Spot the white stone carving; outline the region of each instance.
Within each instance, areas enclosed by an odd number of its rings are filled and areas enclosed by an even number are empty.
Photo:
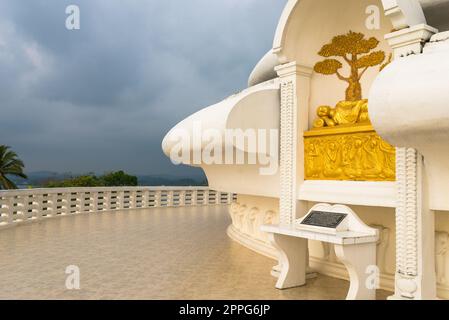
[[[385,12],[385,15],[389,17],[393,24],[394,28],[398,30],[413,26],[419,24],[426,24],[426,19],[424,13],[420,4],[417,0],[382,0]]]
[[[436,236],[435,238],[436,242],[435,246],[436,256],[436,265],[437,279],[438,283],[443,284],[447,284],[446,264],[447,260],[447,255],[449,248],[449,234],[446,232],[436,232]]]
[[[277,76],[275,69],[280,63],[278,58],[276,54],[274,54],[272,50],[269,50],[257,64],[251,73],[248,80],[248,87],[254,86],[263,82],[276,78]]]
[[[296,154],[295,150],[296,140],[296,121],[294,99],[294,85],[292,80],[282,83],[281,84],[281,119],[280,146],[281,150],[280,155],[280,179],[281,183],[280,190],[280,221],[281,225],[292,225],[296,210],[295,201],[296,203],[296,194],[295,189],[296,181]]]
[[[372,227],[377,229],[379,232],[379,239],[377,243],[377,264],[381,271],[385,273],[389,273],[388,267],[386,263],[386,256],[387,252],[390,242],[390,229],[384,226],[380,225],[372,225]]]
[[[256,225],[257,219],[258,221],[257,217],[260,216],[260,210],[256,207],[255,207],[250,210],[248,215],[247,218],[247,223],[246,225],[247,229],[247,233],[251,235],[257,236],[258,230],[258,226]]]
[[[397,287],[400,291],[400,295],[406,298],[413,298],[418,286],[413,280],[418,274],[418,228],[417,213],[418,209],[417,198],[417,154],[415,149],[398,148],[396,153],[397,161],[396,169],[397,181],[397,190],[398,206],[396,210],[396,229],[397,247],[396,258],[397,280]]]

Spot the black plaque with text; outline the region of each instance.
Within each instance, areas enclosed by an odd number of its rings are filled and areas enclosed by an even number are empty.
[[[304,225],[320,227],[335,229],[340,225],[347,216],[347,214],[333,212],[313,211],[300,223]]]

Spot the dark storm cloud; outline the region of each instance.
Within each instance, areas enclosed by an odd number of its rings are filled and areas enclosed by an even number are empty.
[[[276,24],[285,1],[275,0],[129,0],[125,1],[113,0],[3,0],[0,4],[0,144],[12,145],[26,163],[28,171],[46,170],[82,172],[122,169],[135,173],[171,173],[182,170],[173,167],[161,152],[160,143],[165,133],[174,125],[188,115],[244,87],[250,71],[260,57],[270,48]],[[65,7],[70,4],[78,4],[81,11],[81,31],[68,31],[65,27]]]

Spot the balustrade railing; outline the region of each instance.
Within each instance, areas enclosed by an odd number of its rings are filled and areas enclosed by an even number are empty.
[[[120,210],[142,209],[164,207],[200,206],[211,205],[230,204],[235,198],[234,194],[220,192],[198,187],[116,187],[114,188],[75,188],[53,189],[39,189],[0,191],[0,228],[7,227],[26,222],[36,221],[48,218],[78,214]]]

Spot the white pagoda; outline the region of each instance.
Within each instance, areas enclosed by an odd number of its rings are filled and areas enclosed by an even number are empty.
[[[376,230],[375,247],[376,265],[380,271],[379,287],[393,292],[392,299],[424,299],[449,298],[449,70],[449,0],[288,0],[276,30],[272,48],[259,62],[249,77],[248,88],[185,119],[168,133],[163,143],[164,152],[170,157],[188,151],[176,161],[201,167],[207,175],[211,188],[220,191],[238,193],[237,201],[229,208],[232,222],[227,235],[246,247],[274,259],[272,275],[277,277],[296,272],[270,234],[261,230],[263,225],[271,225],[271,231],[293,229],[297,221],[319,203],[344,205],[356,212],[364,225]],[[311,237],[308,242],[307,277],[318,273],[354,281],[350,266],[341,264],[341,255],[334,252],[334,243]],[[243,132],[246,140],[226,139],[228,132]],[[210,154],[209,159],[194,157],[198,154]],[[252,137],[251,132],[266,133]],[[234,152],[223,161],[228,151]],[[244,155],[240,163],[237,154]]]

